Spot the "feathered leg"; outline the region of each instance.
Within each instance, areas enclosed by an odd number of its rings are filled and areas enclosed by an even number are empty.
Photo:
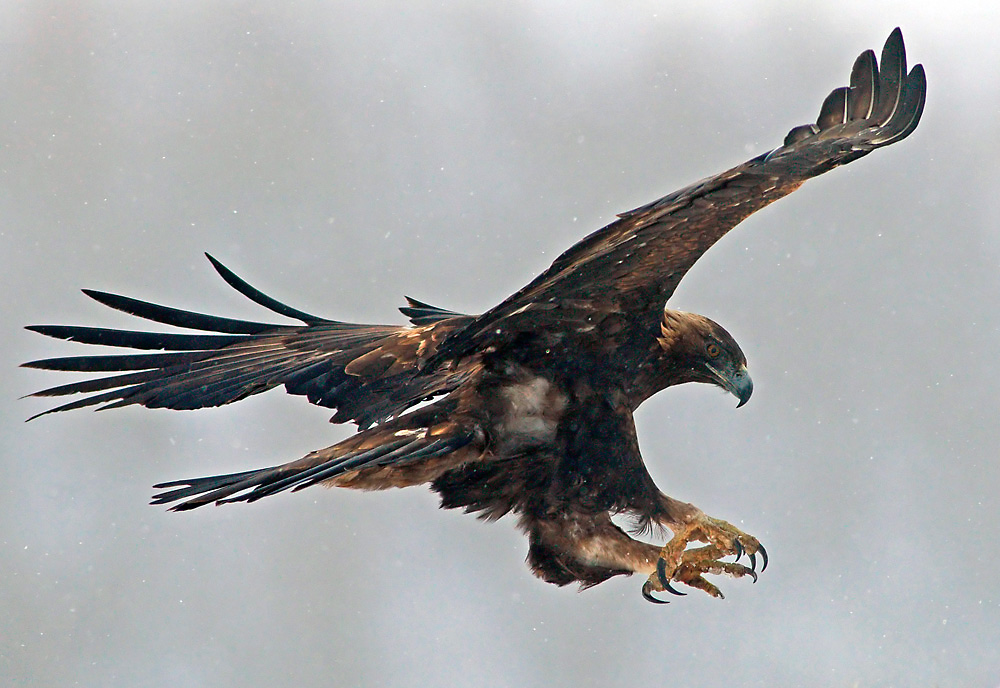
[[[661,524],[674,529],[674,537],[663,547],[636,540],[613,523],[608,513],[562,513],[540,517],[522,516],[520,525],[529,537],[528,563],[535,575],[548,582],[561,586],[577,582],[584,588],[596,585],[614,576],[636,573],[649,576],[642,589],[643,596],[651,602],[662,603],[666,601],[653,596],[652,592],[665,591],[682,596],[670,583],[681,583],[702,590],[715,597],[724,597],[719,588],[704,578],[706,574],[756,578],[756,556],[760,554],[766,567],[766,553],[757,540],[723,521],[709,517],[689,505],[684,505],[688,521]],[[751,566],[720,560],[732,553],[739,559],[744,552],[750,556]],[[710,543],[704,547],[688,548],[689,543],[698,541]]]
[[[654,572],[660,548],[634,539],[613,523],[607,513],[581,513],[565,512],[539,517],[521,515],[520,526],[528,534],[530,544],[527,562],[535,575],[546,581],[560,586],[578,582],[584,588],[596,585],[616,575],[647,574]]]

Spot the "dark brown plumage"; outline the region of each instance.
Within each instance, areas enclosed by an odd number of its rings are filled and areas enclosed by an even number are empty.
[[[886,42],[879,67],[871,50],[856,60],[848,87],[835,90],[823,104],[816,124],[795,127],[777,149],[627,213],[573,246],[532,282],[481,316],[462,315],[409,299],[410,326],[362,325],[328,320],[293,309],[259,292],[209,256],[222,278],[250,300],[302,324],[280,325],[231,319],[183,311],[108,293],[85,290],[87,295],[105,305],[145,319],[210,334],[166,334],[55,325],[27,328],[53,338],[154,352],[136,354],[55,358],[23,364],[49,370],[114,373],[37,392],[34,396],[88,395],[39,414],[97,405],[107,408],[138,404],[152,408],[192,409],[229,403],[278,386],[336,411],[333,422],[356,421],[361,431],[344,441],[284,465],[241,473],[163,483],[153,501],[182,511],[215,502],[253,501],[278,492],[318,484],[374,490],[429,483],[446,508],[461,508],[491,520],[513,513],[530,541],[528,561],[535,574],[551,583],[593,585],[619,574],[646,573],[643,594],[649,599],[676,581],[722,596],[703,574],[756,575],[756,556],[767,557],[757,539],[657,490],[640,456],[632,414],[645,399],[663,388],[694,381],[719,385],[745,403],[753,391],[744,356],[733,337],[710,319],[664,307],[680,280],[706,250],[748,215],[798,188],[805,180],[907,137],[920,121],[926,83],[920,64],[907,73],[901,33],[896,28]],[[638,528],[667,527],[675,536],[662,548],[632,538],[610,520],[616,513],[632,517]],[[736,563],[746,553],[751,566]],[[708,545],[687,549],[694,540]]]

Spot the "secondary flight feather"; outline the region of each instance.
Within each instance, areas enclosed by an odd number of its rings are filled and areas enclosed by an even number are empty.
[[[287,464],[237,473],[161,483],[153,502],[186,511],[210,503],[246,502],[316,484],[367,489],[429,484],[446,508],[461,508],[491,520],[512,513],[529,539],[528,565],[538,577],[556,584],[595,585],[616,575],[645,574],[642,594],[651,601],[664,602],[653,592],[677,592],[675,583],[723,596],[706,574],[757,578],[757,557],[767,564],[767,553],[756,538],[658,490],[640,456],[632,413],[646,398],[667,387],[692,382],[718,385],[746,403],[753,389],[742,350],[727,331],[707,317],[667,308],[667,301],[695,261],[745,217],[798,188],[804,181],[907,137],[919,124],[927,86],[920,64],[908,71],[901,32],[896,28],[887,39],[879,61],[870,49],[855,60],[848,86],[834,90],[822,104],[816,123],[794,127],[778,148],[631,211],[574,245],[527,285],[482,315],[465,315],[410,299],[402,309],[409,325],[352,324],[311,315],[264,295],[209,255],[213,267],[233,289],[292,324],[240,320],[186,311],[99,291],[83,290],[91,299],[132,316],[196,333],[165,333],[60,325],[32,325],[27,329],[67,341],[137,350],[141,353],[61,357],[28,362],[25,367],[97,374],[94,378],[44,389],[31,396],[75,398],[38,415],[85,407],[112,408],[135,404],[153,408],[190,409],[226,404],[277,387],[334,410],[333,422],[357,422],[359,433]],[[622,513],[641,531],[654,526],[668,528],[674,536],[662,547],[633,538],[611,520]]]

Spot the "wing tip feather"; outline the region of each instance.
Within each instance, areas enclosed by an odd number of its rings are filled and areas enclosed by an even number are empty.
[[[764,161],[782,157],[813,140],[821,141],[843,139],[842,159],[824,162],[815,169],[817,173],[864,155],[874,149],[900,141],[914,131],[921,117],[926,96],[926,77],[922,64],[917,64],[907,74],[905,46],[901,29],[897,26],[891,32],[882,49],[881,61],[877,60],[873,50],[865,50],[856,59],[851,71],[850,86],[835,89],[824,99],[815,125],[804,125],[793,128],[785,137],[782,147],[766,155]]]

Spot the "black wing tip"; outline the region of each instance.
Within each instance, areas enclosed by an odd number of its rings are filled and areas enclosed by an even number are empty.
[[[23,329],[45,336],[62,339],[63,337],[53,333],[64,327],[59,325],[26,325]]]
[[[232,279],[240,282],[244,282],[233,271],[212,255],[204,251],[204,255],[218,274],[229,284],[231,278]]]
[[[29,422],[46,415],[57,413],[70,410],[76,410],[90,406],[96,406],[99,404],[105,404],[91,410],[95,411],[100,411],[112,408],[120,407],[133,402],[106,403],[108,399],[98,398],[106,395],[94,395],[76,401],[67,403],[51,408],[45,410],[28,417],[24,422]],[[59,396],[67,393],[55,394],[49,394],[50,391],[57,388],[52,388],[22,396],[20,399],[35,398],[48,398],[52,396]]]
[[[921,116],[926,94],[926,77],[923,65],[918,63],[907,74],[905,45],[901,29],[898,25],[890,33],[883,46],[881,64],[875,63],[875,81],[894,90],[882,89],[877,93],[878,101],[873,104],[872,111],[868,119],[874,129],[893,131],[892,136],[882,138],[877,133],[872,137],[875,147],[886,145],[901,140],[914,130]]]
[[[861,68],[865,68],[877,65],[877,59],[873,49],[866,49],[856,59],[855,66]]]
[[[53,408],[35,414],[27,418],[24,422],[27,423],[46,415],[57,412],[60,409]],[[35,394],[30,394],[19,398],[22,399],[38,396]]]
[[[910,70],[907,79],[908,85],[917,93],[917,102],[914,107],[911,122],[905,127],[903,133],[895,140],[900,140],[910,134],[917,126],[921,118],[926,101],[926,91],[927,83],[925,70],[923,65],[919,63]]]
[[[859,55],[852,68],[848,93],[848,114],[851,119],[868,119],[873,113],[879,97],[880,85],[877,75],[877,61],[874,51],[869,49]]]
[[[418,326],[429,324],[443,320],[463,316],[464,314],[435,306],[418,300],[408,296],[404,296],[408,305],[398,309],[403,315],[407,316],[413,325]]]
[[[301,321],[306,324],[330,323],[335,321],[313,315],[287,305],[265,294],[241,278],[206,251],[205,255],[213,267],[228,285],[241,294],[252,301],[280,315]]]
[[[917,64],[907,74],[905,46],[901,29],[897,27],[892,30],[884,45],[880,65],[873,50],[865,50],[856,58],[851,74],[850,86],[834,89],[824,100],[815,124],[795,127],[786,136],[782,147],[764,158],[769,159],[798,144],[813,139],[834,139],[842,137],[851,141],[851,156],[847,160],[853,159],[874,149],[900,141],[914,131],[921,117],[926,96],[926,77],[922,64]]]
[[[848,114],[847,106],[849,87],[838,87],[831,92],[824,100],[821,106],[820,113],[817,118],[816,125],[820,131],[826,130],[848,121],[849,112]]]
[[[71,402],[43,410],[26,418],[24,422],[27,423],[47,415],[60,412],[74,408],[80,408],[85,405],[79,405],[82,400],[75,402]],[[60,388],[48,388],[20,396],[18,400],[22,400],[34,398],[44,399],[60,395],[57,393],[50,393]],[[22,364],[22,368],[28,364]],[[101,402],[92,402],[96,404]]]
[[[408,307],[413,308],[434,308],[430,304],[418,300],[414,298],[404,294],[404,298],[407,302]]]

